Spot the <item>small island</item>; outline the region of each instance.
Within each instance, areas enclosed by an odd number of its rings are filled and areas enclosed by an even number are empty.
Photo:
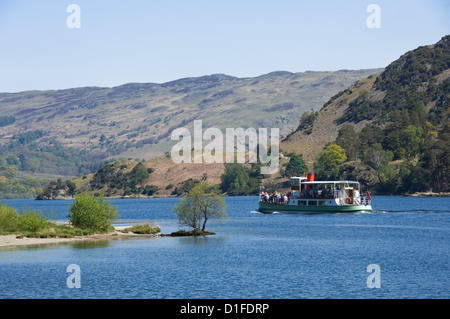
[[[18,211],[5,203],[0,203],[0,247],[31,245],[69,242],[83,240],[102,240],[144,237],[157,237],[202,236],[216,234],[205,230],[206,224],[209,219],[223,220],[228,218],[224,200],[220,197],[218,188],[210,183],[202,182],[192,187],[188,194],[174,209],[179,221],[180,226],[189,226],[192,230],[181,230],[168,234],[162,234],[160,226],[147,222],[129,226],[113,226],[112,224],[118,220],[119,216],[117,207],[103,197],[86,194],[78,194],[74,197],[74,201],[69,209],[68,222],[51,221],[51,216],[44,214],[40,211],[24,208]]]
[[[50,220],[53,216],[46,214],[39,210],[35,210],[24,208],[19,211],[5,203],[0,203],[0,247],[58,243],[85,240],[102,240],[137,237],[159,236],[161,231],[160,227],[147,222],[143,224],[128,226],[113,226],[112,223],[117,220],[119,216],[116,207],[102,197],[96,197],[92,195],[80,194],[75,197],[75,200],[69,210],[68,222],[54,221]]]

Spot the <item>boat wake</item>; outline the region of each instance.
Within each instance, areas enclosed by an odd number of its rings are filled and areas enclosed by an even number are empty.
[[[289,212],[276,212],[278,211],[270,212],[266,212],[252,211],[249,213],[256,214],[264,215],[277,214],[287,215],[294,214],[300,214],[305,215],[312,214],[310,215],[327,214],[341,215],[358,214],[377,214],[400,213],[450,213],[450,211],[434,210],[423,210],[417,209],[419,210],[383,210],[363,211],[357,211],[349,213],[349,212],[342,213],[336,212],[311,212],[305,211],[293,212],[295,211]]]
[[[266,215],[269,214],[286,214],[286,212],[275,212],[277,211],[271,212],[262,212],[256,211],[252,211],[249,213],[256,214]]]
[[[415,210],[411,209],[412,210],[374,210],[373,213],[450,213],[450,211],[436,210],[427,210],[419,209]]]

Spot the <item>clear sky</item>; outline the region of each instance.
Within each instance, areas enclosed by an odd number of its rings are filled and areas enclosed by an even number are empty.
[[[185,77],[222,73],[239,77],[250,77],[281,70],[293,72],[385,67],[404,53],[423,45],[433,44],[450,32],[450,0],[316,0],[222,0],[141,0],[116,1],[112,0],[0,0],[0,92],[14,92],[28,90],[60,89],[85,86],[114,86],[132,82],[150,82],[161,83]],[[377,4],[381,10],[380,17],[381,28],[368,28],[366,21],[371,14],[365,11],[370,4]],[[68,28],[66,21],[71,14],[65,11],[70,3],[80,6],[80,28]]]

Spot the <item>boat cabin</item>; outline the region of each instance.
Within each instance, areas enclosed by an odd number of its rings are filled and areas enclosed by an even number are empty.
[[[281,196],[276,192],[270,195],[266,193],[261,194],[260,203],[262,211],[271,210],[284,210],[284,208],[265,208],[264,205],[279,204],[289,206],[285,210],[296,210],[306,211],[310,209],[317,211],[323,210],[330,211],[330,210],[337,211],[352,209],[367,210],[371,209],[370,202],[370,197],[360,193],[360,183],[353,181],[314,181],[314,174],[308,174],[307,177],[292,177],[290,180],[290,192]]]
[[[314,181],[314,175],[309,173],[307,177],[291,177],[291,199],[336,199],[339,204],[345,204],[349,205],[360,204],[360,186],[359,182],[351,181]],[[321,205],[320,201],[316,203],[308,202],[308,204],[317,205]]]

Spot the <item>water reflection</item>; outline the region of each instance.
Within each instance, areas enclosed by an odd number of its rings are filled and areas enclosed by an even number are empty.
[[[109,247],[111,242],[110,240],[88,240],[84,241],[79,241],[71,243],[70,246],[76,249],[85,249],[104,248]]]
[[[226,240],[226,236],[209,235],[207,236],[195,236],[177,237],[178,239],[178,243],[181,244],[186,245],[190,245],[194,244],[196,245],[215,244],[223,242]]]

